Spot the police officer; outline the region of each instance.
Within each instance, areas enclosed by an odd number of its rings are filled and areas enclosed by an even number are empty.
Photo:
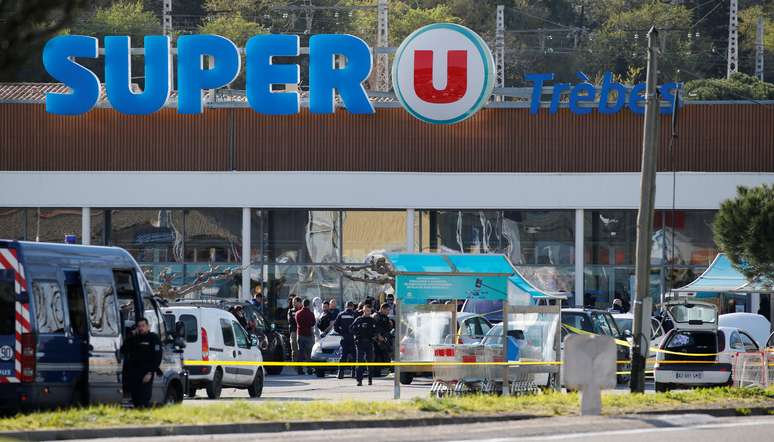
[[[340,363],[347,362],[354,362],[356,353],[354,338],[350,328],[356,317],[354,309],[355,305],[352,301],[346,303],[346,309],[338,315],[334,322],[333,329],[342,337],[341,342],[342,353]],[[343,369],[340,364],[338,371],[338,379],[343,379]],[[354,369],[352,374],[354,378]]]
[[[124,357],[124,372],[127,378],[124,384],[129,390],[134,406],[138,408],[148,406],[150,402],[154,376],[161,373],[159,368],[162,360],[162,348],[159,336],[151,331],[147,319],[142,318],[137,321],[136,328],[123,344],[121,351]]]
[[[374,340],[377,330],[377,324],[375,319],[371,316],[372,310],[370,304],[365,304],[363,308],[363,314],[354,321],[350,327],[350,330],[354,336],[357,354],[357,363],[374,362]],[[357,366],[357,385],[362,387],[363,370],[363,366]],[[372,386],[373,367],[368,366],[368,384]]]
[[[393,339],[392,338],[393,322],[389,317],[390,307],[388,303],[383,303],[380,308],[381,309],[372,315],[376,322],[375,353],[375,359],[379,362],[389,362],[391,359]]]

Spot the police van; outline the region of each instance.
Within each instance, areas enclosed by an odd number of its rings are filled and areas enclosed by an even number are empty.
[[[260,364],[263,360],[257,339],[245,331],[234,315],[229,312],[211,305],[193,305],[187,303],[180,305],[173,304],[161,310],[169,322],[180,322],[184,323],[186,345],[184,352],[184,360],[189,361],[185,367],[189,375],[189,385],[188,396],[194,397],[198,389],[204,388],[209,399],[219,399],[223,387],[247,389],[250,397],[255,398],[262,395],[265,376],[263,368]],[[207,364],[198,363],[194,361],[207,361]]]
[[[156,404],[181,402],[187,385],[187,377],[180,358],[182,339],[174,340],[175,332],[164,321],[146,278],[131,255],[120,248],[0,240],[0,409],[45,408],[81,404],[120,403],[125,399],[121,346],[139,318],[146,318],[153,332],[158,334],[163,344],[162,375],[155,377],[151,402]],[[179,324],[178,334],[184,333],[184,326]]]

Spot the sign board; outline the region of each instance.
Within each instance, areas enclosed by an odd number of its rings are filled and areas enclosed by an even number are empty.
[[[258,113],[269,115],[292,115],[300,113],[300,65],[296,63],[275,63],[275,57],[297,57],[301,54],[299,37],[295,35],[256,35],[249,39],[243,52],[227,37],[208,35],[182,35],[177,38],[176,75],[173,71],[173,57],[170,36],[154,35],[144,37],[144,90],[135,93],[132,85],[131,50],[132,44],[129,36],[105,36],[104,41],[104,81],[107,100],[116,111],[132,115],[152,114],[165,106],[173,89],[173,79],[177,79],[177,109],[180,114],[200,114],[204,112],[204,91],[225,87],[235,80],[245,64],[246,97],[250,107]],[[454,124],[472,116],[486,104],[493,91],[495,68],[491,51],[482,38],[464,26],[448,23],[437,23],[422,27],[407,37],[397,50],[392,69],[395,94],[406,111],[420,120],[435,124]],[[373,66],[373,52],[366,42],[355,36],[343,34],[320,34],[309,37],[308,83],[310,112],[318,114],[333,114],[337,93],[347,111],[356,114],[374,114],[375,110],[363,85],[370,76]],[[90,69],[79,63],[77,59],[96,59],[100,57],[99,41],[95,37],[80,35],[60,35],[49,40],[43,49],[42,62],[47,72],[70,89],[69,93],[47,93],[46,111],[60,115],[79,115],[89,111],[97,104],[100,96],[100,78]],[[596,111],[602,114],[614,114],[625,108],[636,114],[644,114],[644,83],[636,84],[629,90],[613,79],[612,73],[606,72],[598,89],[583,72],[577,72],[578,84],[557,82],[553,73],[528,73],[523,77],[532,87],[530,113],[538,113],[544,86],[552,82],[550,114],[556,113],[561,102],[567,100],[571,112],[583,115]],[[662,109],[662,113],[672,114],[672,98],[678,83],[666,83],[659,88],[660,97],[671,105]],[[284,91],[274,91],[273,85],[285,85]],[[347,63],[335,64],[335,58],[345,59]]]
[[[396,277],[396,292],[401,302],[411,304],[425,304],[432,300],[452,300],[463,299],[486,300],[507,300],[507,277],[481,276],[455,275],[398,275]]]

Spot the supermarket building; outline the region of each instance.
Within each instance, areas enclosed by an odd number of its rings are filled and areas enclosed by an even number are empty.
[[[272,308],[281,309],[289,293],[357,300],[383,287],[342,277],[341,267],[361,263],[371,254],[389,251],[503,253],[535,284],[547,290],[580,293],[571,302],[607,308],[614,296],[632,297],[643,117],[630,112],[578,115],[563,107],[551,115],[544,109],[533,115],[524,101],[493,102],[470,118],[454,125],[432,125],[415,119],[385,94],[372,94],[374,115],[354,115],[341,108],[331,115],[312,114],[305,109],[295,116],[261,116],[248,107],[243,92],[222,90],[212,97],[202,115],[178,115],[173,94],[167,108],[147,116],[127,116],[109,108],[102,92],[98,108],[79,116],[56,116],[44,111],[45,93],[65,91],[61,84],[0,84],[0,187],[0,237],[59,242],[74,233],[82,243],[125,247],[156,276],[165,268],[176,274],[176,282],[189,281],[211,265],[250,268],[243,278],[217,292],[248,295],[246,283],[263,285]],[[710,226],[721,201],[734,195],[737,186],[774,182],[774,122],[770,108],[743,102],[691,102],[680,108],[675,144],[670,152],[670,116],[662,115],[654,228],[652,291],[656,296],[669,285],[683,285],[702,272],[717,254]],[[724,310],[758,311],[761,299],[720,297]]]

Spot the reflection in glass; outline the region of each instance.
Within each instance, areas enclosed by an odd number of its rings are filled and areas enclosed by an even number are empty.
[[[406,243],[406,211],[347,211],[342,214],[343,253],[344,261],[352,263],[363,263],[369,255],[391,252],[405,251]]]
[[[27,239],[33,241],[63,243],[66,235],[75,235],[79,244],[81,241],[82,227],[81,210],[78,208],[35,208],[31,209],[27,209]]]

